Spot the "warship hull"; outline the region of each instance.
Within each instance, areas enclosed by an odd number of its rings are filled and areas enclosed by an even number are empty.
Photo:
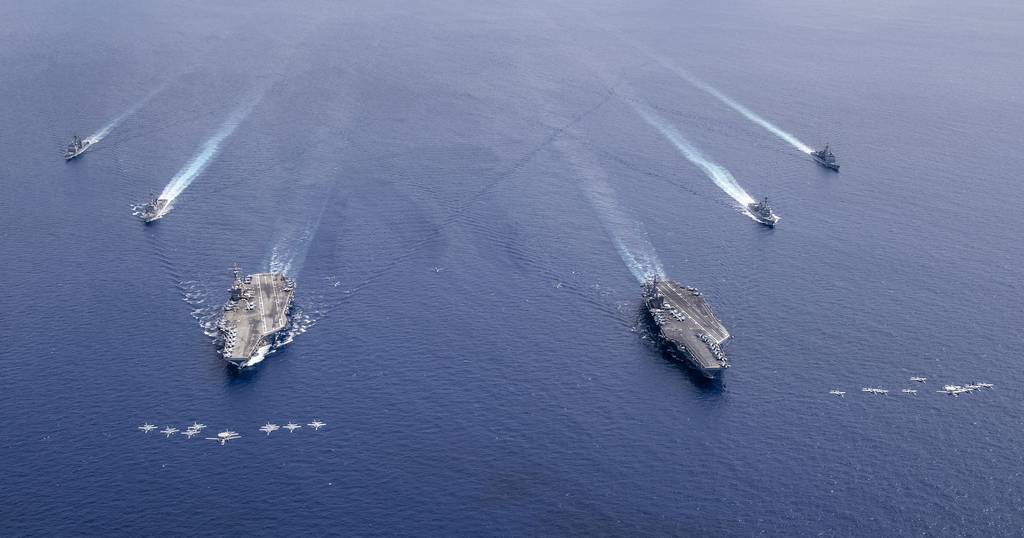
[[[243,279],[236,273],[235,282],[231,289],[231,299],[225,304],[223,316],[217,327],[221,338],[220,353],[225,360],[240,368],[250,367],[262,361],[275,345],[285,339],[285,333],[289,324],[294,288],[294,284],[280,273],[251,274]]]
[[[170,209],[170,200],[164,199],[158,199],[147,205],[141,216],[142,220],[147,224],[151,223],[162,218]]]
[[[699,291],[670,281],[651,281],[644,285],[645,312],[652,330],[664,352],[674,359],[684,363],[708,379],[717,379],[730,365],[719,345],[731,336],[708,306]]]
[[[65,161],[69,161],[81,155],[91,148],[95,144],[90,140],[84,140],[81,147],[72,152],[65,152],[64,157]]]
[[[781,218],[773,214],[766,216],[762,215],[758,210],[756,202],[751,204],[748,204],[747,209],[750,215],[754,220],[763,225],[774,228]]]
[[[820,165],[831,170],[838,172],[840,167],[839,163],[833,162],[829,162],[825,160],[817,155],[812,155],[812,158]]]

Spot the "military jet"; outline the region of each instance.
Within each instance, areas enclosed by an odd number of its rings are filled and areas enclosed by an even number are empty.
[[[315,429],[313,430],[318,430],[322,427],[326,425],[327,424],[318,420],[315,420],[308,424],[307,425],[309,426],[313,428]]]
[[[144,433],[148,433],[157,428],[155,425],[147,423],[142,424],[144,425],[138,427],[138,429],[144,432]]]
[[[279,430],[280,426],[268,422],[263,426],[259,428],[260,431],[265,432],[268,436],[275,431]]]
[[[188,429],[184,430],[186,431],[181,432],[181,434],[186,436],[189,440],[190,439],[194,436],[200,433],[199,430],[191,429],[192,428]]]
[[[222,446],[226,444],[227,441],[234,440],[242,437],[236,432],[228,430],[218,433],[216,437],[206,438],[204,439],[218,441]]]
[[[952,396],[957,397],[961,394],[970,393],[974,389],[970,389],[957,385],[945,385],[942,390],[935,392],[944,393]]]
[[[170,427],[166,427],[166,428],[160,431],[159,433],[163,434],[168,438],[179,431],[177,428]]]
[[[862,392],[868,393],[875,394],[887,395],[889,391],[885,389],[865,387],[866,388],[862,388]]]
[[[901,392],[905,394],[912,394],[916,395],[918,391],[915,389],[902,389]]]
[[[928,380],[927,379],[926,377],[921,377],[915,376],[910,378],[910,382],[911,381],[923,383]]]
[[[290,422],[284,426],[282,426],[286,429],[291,433],[293,433],[296,429],[300,429],[301,427],[300,425]]]
[[[839,396],[843,398],[846,392],[845,391],[835,390],[831,390],[830,389],[829,394]]]
[[[187,428],[190,429],[198,431],[201,431],[207,427],[207,425],[201,423],[195,422],[194,421],[192,425]]]

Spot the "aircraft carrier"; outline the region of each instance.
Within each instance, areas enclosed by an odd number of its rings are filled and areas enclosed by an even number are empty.
[[[715,378],[729,367],[729,362],[719,345],[731,336],[724,326],[715,316],[699,291],[672,281],[653,279],[644,284],[643,291],[646,309],[661,343],[674,357],[691,365],[707,378]]]
[[[241,270],[236,265],[233,269],[234,281],[230,291],[230,298],[223,308],[223,317],[218,325],[222,343],[220,351],[225,360],[241,368],[252,366],[262,361],[274,344],[280,342],[281,336],[289,323],[289,317],[295,283],[279,272],[257,273],[241,278]]]

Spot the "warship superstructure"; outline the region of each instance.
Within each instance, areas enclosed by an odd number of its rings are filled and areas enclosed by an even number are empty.
[[[747,205],[747,209],[753,218],[760,223],[770,227],[774,227],[780,219],[773,211],[766,196],[764,199],[760,202],[754,202]]]
[[[840,167],[840,166],[835,156],[831,150],[829,144],[826,144],[823,150],[815,151],[810,154],[816,162],[825,167],[838,172]]]
[[[699,291],[695,288],[683,286],[677,282],[654,278],[643,284],[643,295],[647,312],[662,346],[674,357],[691,365],[707,378],[714,378],[730,366],[728,360],[720,346],[730,335],[721,322],[715,316]]]
[[[70,160],[82,154],[94,145],[94,142],[88,138],[84,140],[77,135],[75,135],[65,150],[64,155],[65,161]]]
[[[220,352],[225,359],[241,369],[259,363],[280,339],[290,321],[289,316],[295,283],[279,272],[258,273],[242,277],[237,264],[233,269],[234,280],[230,290],[230,298],[223,308],[223,317],[217,326],[222,340]]]
[[[140,208],[141,210],[138,214],[145,223],[150,223],[163,217],[170,209],[170,200],[161,198],[155,198]]]

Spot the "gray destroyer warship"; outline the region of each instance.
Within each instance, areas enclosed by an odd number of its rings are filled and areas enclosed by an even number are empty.
[[[237,265],[233,269],[234,281],[230,289],[230,298],[223,308],[223,316],[217,327],[222,340],[220,352],[224,359],[241,369],[260,363],[275,344],[283,343],[282,337],[290,321],[290,313],[295,283],[280,272],[256,273],[243,278]]]
[[[147,224],[159,219],[163,217],[170,209],[170,200],[161,198],[155,198],[139,208],[140,210],[138,216]]]
[[[764,225],[774,228],[780,219],[773,211],[766,196],[761,202],[754,202],[747,205],[747,209],[752,217],[758,222]]]
[[[76,134],[65,150],[64,157],[66,161],[70,160],[80,155],[92,147],[95,143],[90,139],[82,139]]]
[[[840,167],[840,166],[835,156],[831,150],[829,144],[826,144],[823,150],[815,151],[810,154],[816,162],[825,167],[838,172]]]
[[[643,284],[643,295],[647,312],[660,343],[674,358],[686,362],[706,377],[714,379],[731,365],[720,346],[730,335],[705,302],[701,293],[696,288],[686,287],[676,282],[654,278]]]

